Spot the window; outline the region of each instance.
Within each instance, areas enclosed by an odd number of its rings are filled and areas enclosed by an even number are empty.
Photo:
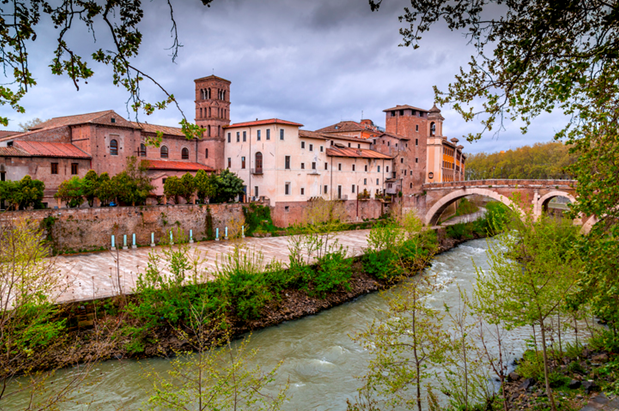
[[[415,139],[415,145],[418,146],[418,139]]]
[[[243,142],[246,142],[246,131],[243,131]]]
[[[138,156],[145,157],[146,157],[146,148],[145,144],[141,143],[140,146],[140,148],[138,152]]]
[[[351,190],[354,195],[355,191],[355,186],[353,183],[352,188],[352,190]]]
[[[183,148],[182,151],[182,159],[184,160],[188,160],[189,158],[189,150],[187,148]]]
[[[257,173],[261,173],[263,168],[263,156],[261,152],[257,152],[256,154],[255,152],[255,168]]]
[[[407,170],[405,169],[403,171],[405,177],[407,174]]]
[[[358,146],[359,150],[361,147],[359,143]]]
[[[417,133],[419,130],[419,126],[417,125],[415,126]]]
[[[118,143],[116,139],[112,139],[110,142],[110,155],[118,155]]]
[[[395,147],[398,147],[398,143],[395,143]]]
[[[322,146],[320,146],[320,152],[323,152],[324,151],[324,147]]]
[[[351,147],[351,143],[348,143],[348,147],[350,148]]]
[[[236,142],[240,142],[240,132],[237,132],[236,135]]]
[[[412,190],[413,186],[413,183],[410,183],[410,187]]]
[[[231,158],[228,158],[227,164],[227,168],[231,168]]]
[[[301,164],[301,169],[305,169],[305,164],[303,161]]]
[[[257,141],[261,141],[261,130],[257,130]]]
[[[111,123],[116,123],[116,119],[112,117],[111,119]]]
[[[402,156],[401,161],[402,164],[404,162],[404,158]]]
[[[289,206],[285,206],[284,208],[285,212],[289,212],[290,207]]]
[[[338,185],[338,199],[342,199],[342,186],[340,185]]]
[[[290,193],[290,183],[285,183],[285,195],[289,195]]]
[[[4,171],[0,171],[0,181],[5,181],[6,179],[6,172]]]
[[[309,151],[313,151],[313,144],[309,144]]]
[[[418,158],[415,158],[415,162],[418,163]]]
[[[340,163],[338,163],[338,171],[341,171],[342,169],[342,164]]]
[[[312,162],[312,170],[316,170],[316,162]]]
[[[58,163],[51,163],[51,174],[58,174]]]
[[[71,163],[71,174],[73,175],[77,175],[78,173],[78,163]]]
[[[352,167],[352,171],[355,171],[355,164],[353,164]]]
[[[303,195],[304,195],[304,190],[303,186],[300,190],[300,194]]]
[[[244,169],[246,168],[246,158],[247,157],[243,156],[241,158],[241,168]]]
[[[380,172],[380,166],[377,166],[377,172]]]
[[[364,178],[364,185],[367,185],[367,178]]]
[[[436,131],[436,126],[434,122],[432,122],[430,128],[430,135],[433,136],[435,135]]]
[[[302,141],[301,144],[301,149],[305,149],[305,142]]]
[[[167,146],[162,146],[160,150],[160,157],[163,158],[168,158],[168,150]]]
[[[285,156],[285,169],[290,169],[290,156]]]
[[[227,136],[227,142],[230,143],[231,141],[231,133],[228,133]]]
[[[376,182],[376,184],[379,185],[379,180],[377,177]]]
[[[205,150],[205,158],[208,159],[209,154],[209,150],[207,147]]]
[[[324,185],[324,194],[327,194],[328,192],[328,185]]]
[[[284,129],[280,129],[280,140],[284,140]]]
[[[258,186],[255,186],[254,189],[254,193],[255,197],[259,197],[259,190]]]
[[[390,142],[388,140],[387,145],[390,146]]]
[[[266,140],[270,140],[270,129],[267,129],[266,132]]]
[[[364,167],[364,171],[367,172],[368,170],[368,165],[365,165]]]
[[[327,170],[328,170],[328,164],[326,161],[325,163],[324,167],[325,165],[324,169]]]

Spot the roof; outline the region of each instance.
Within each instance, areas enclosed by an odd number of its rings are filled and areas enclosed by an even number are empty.
[[[152,160],[142,160],[148,162],[148,168],[154,170],[169,170],[192,171],[204,170],[207,171],[214,171],[214,169],[208,166],[194,162],[178,161]]]
[[[14,131],[4,130],[0,130],[0,139],[4,139],[2,138],[13,136],[22,132],[20,131]]]
[[[383,110],[383,112],[393,111],[397,110],[410,109],[418,111],[427,112],[428,112],[428,110],[412,106],[408,105],[397,105],[394,107]]]
[[[385,136],[402,140],[406,140],[406,141],[410,140],[409,138],[392,133],[386,132],[382,132],[379,137],[381,137]]]
[[[385,159],[392,159],[393,157],[383,154],[373,150],[367,149],[349,148],[345,148],[331,147],[326,150],[327,156],[337,157],[360,158]]]
[[[359,132],[366,131],[375,133],[379,133],[378,132],[359,123],[354,121],[341,121],[341,122],[316,130],[317,132],[328,133],[353,132]]]
[[[211,76],[208,76],[200,78],[194,80],[194,82],[196,82],[204,80],[210,80],[210,79],[222,81],[227,83],[231,83],[230,81],[214,75],[209,75]]]
[[[352,136],[340,135],[328,135],[328,138],[332,140],[336,140],[355,141],[360,143],[371,144],[372,144],[372,141],[368,138],[361,138]]]
[[[326,136],[317,132],[310,131],[306,130],[299,130],[299,137],[325,140],[329,138],[330,138],[330,136]]]
[[[51,157],[74,158],[80,158],[89,159],[92,157],[74,145],[70,143],[46,142],[22,141],[15,141],[14,145],[28,153],[29,155],[39,157]]]
[[[141,128],[143,132],[151,133],[155,133],[155,134],[159,131],[166,135],[170,135],[186,137],[184,133],[183,133],[181,128],[150,124],[146,123],[130,122],[140,128]]]
[[[59,117],[53,118],[37,125],[28,131],[37,131],[42,129],[46,129],[67,126],[85,124],[98,124],[110,126],[136,128],[140,128],[131,122],[126,120],[121,116],[117,114],[114,110],[106,110],[104,111]],[[111,118],[114,118],[115,122],[111,123]]]
[[[228,126],[224,126],[224,128],[232,128],[252,126],[275,124],[289,125],[301,127],[304,125],[302,124],[293,122],[274,118],[273,119],[259,120],[249,122],[235,123]]]
[[[0,156],[5,157],[29,157],[30,155],[25,151],[17,147],[12,146],[14,147],[0,147]]]

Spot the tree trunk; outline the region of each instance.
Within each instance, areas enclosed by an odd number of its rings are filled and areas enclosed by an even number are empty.
[[[554,399],[549,384],[549,379],[548,377],[549,373],[548,366],[548,359],[546,345],[545,329],[542,317],[539,320],[540,324],[542,341],[543,356],[544,364],[544,373],[546,393],[549,399],[551,408],[552,411],[556,411],[556,407]]]

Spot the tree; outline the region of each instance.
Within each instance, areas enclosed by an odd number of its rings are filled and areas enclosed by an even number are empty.
[[[179,204],[179,197],[182,190],[181,183],[181,179],[176,176],[171,176],[166,179],[164,186],[164,194],[169,197],[173,197],[175,204]]]
[[[58,188],[58,190],[53,197],[59,198],[66,203],[67,207],[79,207],[84,201],[84,191],[82,181],[78,176],[75,176],[70,179],[63,181]]]
[[[540,329],[546,391],[552,410],[557,408],[549,384],[550,362],[547,332],[552,318],[559,313],[567,311],[568,296],[575,291],[579,273],[583,265],[582,261],[572,246],[578,239],[578,227],[574,227],[570,220],[557,220],[543,216],[535,223],[531,215],[527,215],[523,223],[517,225],[516,230],[509,235],[502,236],[496,245],[490,247],[488,251],[490,270],[477,269],[477,279],[474,292],[477,310],[486,318],[494,318],[502,322],[507,329],[527,325]]]
[[[19,209],[25,209],[30,207],[39,208],[43,207],[41,200],[43,199],[45,186],[43,182],[39,180],[33,180],[28,174],[19,181],[4,181],[0,182],[0,200],[5,200],[10,204],[8,208]]]
[[[99,177],[94,170],[89,170],[86,174],[82,180],[82,187],[83,195],[86,199],[90,207],[94,207],[94,199],[97,198],[96,192],[99,187]]]
[[[19,123],[18,125],[21,130],[21,131],[26,132],[30,129],[48,120],[42,120],[39,118],[35,118],[33,119],[24,123]]]
[[[3,5],[0,11],[3,17],[0,21],[0,46],[3,51],[0,57],[0,63],[4,68],[5,77],[10,77],[0,87],[0,105],[8,104],[17,112],[26,112],[20,101],[36,83],[29,66],[28,44],[38,37],[55,38],[54,57],[50,66],[52,74],[68,76],[79,91],[79,81],[86,81],[95,74],[91,67],[78,51],[71,48],[66,38],[70,32],[82,29],[75,27],[81,23],[92,33],[98,45],[104,43],[100,48],[93,48],[89,54],[94,62],[111,66],[113,74],[113,84],[129,91],[131,107],[134,111],[142,110],[147,115],[174,103],[183,116],[181,124],[187,138],[201,137],[203,129],[187,122],[174,96],[164,89],[156,80],[130,62],[139,52],[143,36],[138,27],[148,8],[143,8],[141,2],[108,0],[101,3],[91,0],[82,1],[68,0],[49,1],[45,0],[30,1],[18,0]],[[151,81],[164,95],[162,100],[151,103],[142,98],[140,91],[144,79]],[[172,1],[168,1],[172,29],[172,61],[176,60],[180,44],[173,12]],[[53,25],[56,35],[45,34],[39,28]],[[0,124],[8,125],[8,117],[0,116]],[[201,0],[208,7],[213,0]],[[103,33],[94,29],[103,26]]]
[[[195,187],[194,177],[189,173],[187,173],[182,176],[180,180],[181,186],[181,191],[180,195],[186,202],[188,204],[192,203],[192,198],[196,190]]]
[[[198,170],[194,178],[194,182],[196,190],[196,194],[200,203],[205,203],[207,198],[213,197],[215,194],[215,187],[212,180],[206,171],[202,170]]]
[[[117,189],[114,183],[110,178],[107,172],[103,172],[98,178],[97,186],[95,191],[95,195],[100,201],[102,205],[106,205],[115,200],[117,193]]]
[[[468,121],[483,115],[483,131],[468,136],[469,140],[479,139],[483,132],[503,129],[503,119],[523,121],[525,133],[532,120],[541,113],[560,111],[569,119],[554,138],[565,141],[577,159],[567,170],[579,181],[576,187],[578,202],[572,207],[573,215],[594,216],[600,220],[581,244],[582,259],[588,262],[583,275],[583,301],[594,301],[599,312],[611,316],[607,319],[617,325],[616,305],[619,301],[619,279],[616,275],[619,249],[616,239],[619,234],[619,186],[616,182],[619,169],[619,44],[616,40],[619,33],[619,16],[616,3],[599,0],[556,2],[534,0],[519,2],[465,0],[455,3],[445,0],[413,0],[400,19],[410,25],[400,30],[405,46],[419,47],[421,35],[439,20],[444,20],[451,30],[464,30],[477,52],[477,57],[472,57],[467,69],[462,69],[445,93],[435,88],[437,103],[450,105]],[[369,0],[372,10],[377,10],[383,0]],[[498,17],[487,18],[488,13]]]
[[[154,187],[151,183],[151,179],[147,176],[148,165],[148,161],[141,161],[138,165],[138,160],[133,156],[127,158],[127,164],[125,170],[112,178],[112,183],[115,187],[116,193],[116,198],[121,202],[132,205],[143,204],[150,194]]]
[[[211,174],[211,183],[215,188],[215,194],[211,200],[215,203],[222,203],[230,201],[236,197],[245,193],[243,180],[239,178],[236,174],[225,169],[219,174]]]

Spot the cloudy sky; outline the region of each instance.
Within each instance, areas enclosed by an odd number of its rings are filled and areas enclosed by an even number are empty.
[[[140,28],[145,36],[140,55],[133,63],[154,77],[179,100],[181,108],[191,121],[194,113],[194,79],[212,74],[231,80],[231,116],[233,122],[275,117],[302,123],[306,129],[313,130],[344,120],[360,120],[361,115],[384,127],[384,109],[400,104],[408,104],[429,109],[433,103],[432,85],[444,89],[474,52],[462,35],[437,26],[422,40],[421,49],[399,47],[398,19],[407,0],[385,0],[379,12],[371,12],[367,0],[260,0],[214,0],[210,8],[204,7],[199,0],[178,0],[173,4],[182,47],[175,63],[171,62],[169,47],[171,43],[169,10],[165,1],[144,2],[145,16]],[[2,114],[10,117],[9,129],[18,129],[18,124],[36,118],[47,119],[51,117],[112,109],[127,118],[126,92],[112,85],[110,70],[93,62],[94,76],[77,91],[69,80],[51,74],[49,67],[55,33],[47,22],[40,26],[38,39],[30,45],[31,68],[38,83],[22,101],[26,114],[11,113],[7,106],[0,107]],[[465,152],[497,151],[550,140],[563,123],[561,115],[545,115],[536,120],[527,135],[521,135],[518,124],[510,125],[497,139],[489,135],[474,144],[465,143]],[[82,28],[77,28],[69,38],[70,45],[87,57],[95,48],[110,46],[103,27],[96,27],[97,43],[93,43],[93,36]],[[479,122],[464,123],[450,107],[441,107],[445,119],[444,134],[451,138],[480,130]],[[140,120],[153,123],[176,126],[182,116],[174,107]],[[145,96],[154,100],[163,98],[154,87],[143,86]]]

